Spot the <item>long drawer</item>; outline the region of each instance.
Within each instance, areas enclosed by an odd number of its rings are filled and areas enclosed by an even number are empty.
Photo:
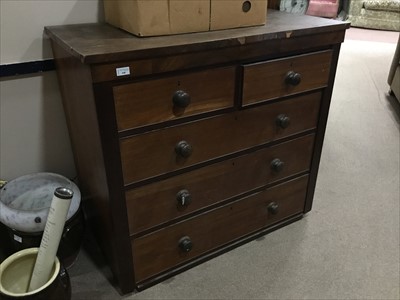
[[[306,136],[238,157],[224,161],[170,178],[127,191],[126,200],[130,234],[134,234],[166,222],[170,221],[211,205],[241,194],[275,181],[305,171],[309,169],[314,141],[314,133]]]
[[[118,130],[122,131],[128,129],[162,122],[183,117],[217,110],[234,106],[236,67],[227,67],[186,74],[158,79],[148,80],[113,87],[114,100]]]
[[[224,245],[237,239],[291,216],[303,212],[308,176],[304,176],[237,201],[175,225],[166,227],[148,235],[132,240],[132,252],[134,264],[135,281],[140,282]]]
[[[332,51],[328,50],[309,54],[290,57],[287,58],[252,64],[243,66],[243,90],[242,105],[247,105],[298,93],[314,89],[325,87],[328,82],[332,55]]]
[[[321,95],[321,91],[312,94],[306,95],[283,101],[239,111],[199,121],[154,131],[136,136],[121,139],[120,144],[123,174],[125,184],[127,184],[183,168],[233,153],[314,128],[316,127]]]

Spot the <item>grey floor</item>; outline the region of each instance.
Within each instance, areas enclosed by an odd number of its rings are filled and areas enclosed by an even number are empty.
[[[380,299],[399,299],[400,272],[399,235],[399,158],[400,154],[399,131],[399,103],[388,94],[387,75],[395,47],[395,42],[354,40],[347,38],[341,52],[313,207],[312,211],[301,220],[187,271],[142,292],[121,297],[107,279],[109,270],[101,268],[82,250],[75,265],[69,270],[72,282],[73,299]]]

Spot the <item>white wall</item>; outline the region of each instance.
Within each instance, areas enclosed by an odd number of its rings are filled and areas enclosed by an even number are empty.
[[[56,75],[55,71],[27,75],[0,78],[0,179],[10,180],[19,176],[35,172],[55,172],[71,178],[76,176],[72,153]],[[99,0],[0,0],[0,61],[1,65],[53,58],[49,41],[43,34],[43,26],[104,21],[103,2]]]

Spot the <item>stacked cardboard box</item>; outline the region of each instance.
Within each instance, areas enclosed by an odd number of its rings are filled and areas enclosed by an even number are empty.
[[[207,31],[258,25],[262,25],[266,23],[267,0],[104,0],[106,22],[139,36],[150,36]]]

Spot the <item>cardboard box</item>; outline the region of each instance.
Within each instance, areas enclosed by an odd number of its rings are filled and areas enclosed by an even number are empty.
[[[139,36],[153,36],[206,31],[251,26],[266,24],[267,0],[104,0],[105,16],[106,22]]]

